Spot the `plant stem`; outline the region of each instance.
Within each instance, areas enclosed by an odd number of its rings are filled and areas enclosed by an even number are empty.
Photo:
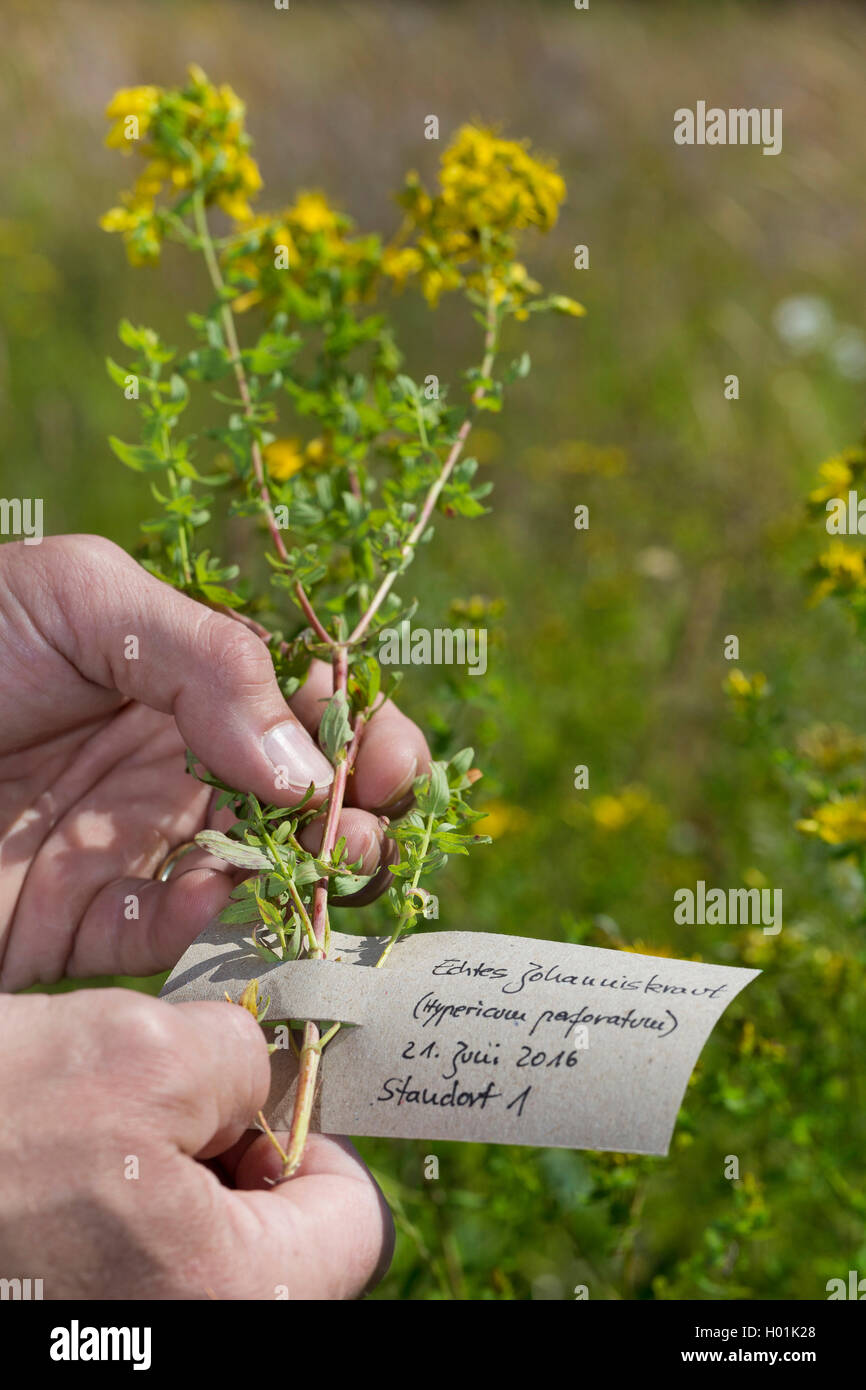
[[[288,1150],[284,1155],[284,1179],[290,1178],[300,1165],[308,1133],[321,1052],[319,1027],[314,1021],[305,1023],[299,1058],[298,1087],[290,1130]],[[225,296],[225,285],[208,224],[202,190],[197,190],[193,199],[193,215],[199,241],[213,286],[220,299],[220,316],[246,420],[253,419],[252,397],[243,362],[233,314]],[[312,923],[296,890],[292,895],[309,935],[310,955],[322,957],[326,955],[329,933],[327,906],[327,879],[316,883]],[[348,671],[346,647],[338,645],[320,622],[302,585],[298,582],[295,586],[296,597],[316,634],[333,649],[334,689],[346,692]],[[250,446],[257,488],[277,555],[286,565],[290,561],[272,507],[259,440],[252,436]],[[337,767],[331,792],[320,854],[324,857],[330,856],[335,844],[347,777],[346,758]]]
[[[299,1062],[298,1082],[284,1167],[284,1179],[291,1178],[301,1163],[308,1133],[323,1043],[318,1024],[308,1020],[304,1027]],[[330,795],[320,851],[320,859],[329,860],[336,842],[340,815],[342,811],[348,772],[348,750],[344,750],[342,759],[337,765]],[[324,877],[316,883],[313,899],[312,930],[321,956],[326,958],[330,934],[328,911],[328,880]],[[335,644],[333,658],[333,692],[347,694],[348,674],[348,660],[345,646]],[[329,1040],[337,1029],[331,1028],[325,1036]]]
[[[201,190],[197,189],[193,198],[193,214],[198,237],[212,284],[220,299],[220,314],[225,338],[234,371],[245,419],[253,420],[253,405],[249,384],[243,362],[232,309],[225,297],[225,284],[209,228],[204,200]],[[259,496],[263,506],[268,526],[277,555],[284,563],[289,564],[289,556],[273,511],[260,443],[257,438],[252,437],[250,444],[251,457]],[[333,641],[317,617],[302,586],[299,581],[295,586],[295,593],[304,612],[320,639],[333,646]]]
[[[484,382],[491,374],[496,347],[498,316],[492,295],[488,294],[482,380],[473,392],[470,407],[437,478],[429,489],[419,517],[402,549],[402,565],[386,575],[357,626],[346,642],[333,644],[334,692],[347,690],[347,647],[359,641],[411,556],[415,545],[425,529],[433,509],[459,458],[472,427],[476,410],[486,391]],[[318,1025],[308,1020],[305,1024],[300,1055],[298,1083],[283,1174],[285,1180],[290,1179],[300,1166],[309,1129],[310,1119],[323,1044]],[[320,857],[330,856],[335,841],[352,753],[357,751],[358,728],[351,747],[337,767],[331,793]],[[327,880],[319,880],[314,891],[313,930],[327,956],[326,941],[329,937]],[[377,968],[384,964],[414,912],[407,901],[390,939],[376,964]],[[420,857],[422,861],[429,847],[433,821],[431,816],[427,819]],[[417,888],[422,869],[420,864],[411,883],[410,894]],[[336,1024],[326,1035],[328,1041],[339,1030]],[[423,422],[418,422],[424,439]]]
[[[185,522],[181,517],[179,521],[178,534],[179,546],[184,577],[186,584],[191,583],[192,578]],[[173,468],[168,468],[167,476],[173,499],[178,497],[177,479]]]
[[[180,552],[182,573],[186,584],[191,584],[192,579],[186,525],[182,515],[178,520],[178,543]],[[171,444],[168,429],[161,417],[160,442],[164,459],[168,461],[171,457]],[[176,473],[173,467],[169,466],[166,474],[173,501],[178,499],[179,493]],[[161,401],[158,386],[154,386],[150,392],[151,402],[155,412],[161,411]],[[150,368],[155,378],[158,374],[159,368],[158,363]]]
[[[461,425],[438,476],[429,490],[418,518],[402,548],[402,562],[384,577],[367,610],[348,639],[348,644],[354,644],[362,638],[376,613],[412,556],[415,546],[425,530],[440,495],[458,462],[473,425],[478,405],[487,392],[482,380],[472,394],[469,410]],[[492,370],[496,347],[498,316],[492,297],[488,295],[483,362],[481,368],[481,378],[488,378]]]
[[[423,860],[429,847],[434,821],[432,813],[428,816],[425,826],[425,832],[420,851],[420,862],[416,870],[406,895],[407,901],[401,913],[390,939],[376,963],[376,968],[382,967],[415,910],[409,904],[409,900],[417,888],[423,868]]]
[[[323,627],[300,581],[295,584],[295,597],[316,635],[332,649],[333,692],[347,694],[348,676],[348,647],[360,641],[399,576],[409,561],[439,498],[460,457],[473,424],[478,405],[487,391],[484,382],[491,374],[496,347],[498,316],[492,296],[488,293],[482,379],[473,392],[468,411],[402,549],[401,564],[385,576],[349,639],[338,641]],[[317,1022],[306,1021],[299,1056],[298,1081],[287,1149],[283,1155],[283,1182],[293,1177],[301,1163],[309,1129],[323,1045],[339,1031],[339,1022],[322,1035]],[[212,283],[220,301],[220,317],[243,408],[244,418],[254,424],[253,400],[242,357],[234,317],[226,297],[226,288],[208,223],[203,192],[197,188],[193,198],[193,216],[198,238]],[[353,739],[337,764],[331,789],[319,857],[327,862],[333,852],[349,774],[356,754],[363,720],[357,719]],[[326,959],[330,943],[327,877],[315,883],[311,921],[295,888],[291,895],[307,931],[310,957]],[[258,491],[276,553],[285,565],[291,562],[274,514],[259,440],[252,433],[250,443],[251,458]],[[415,910],[407,902],[376,967],[383,965]],[[433,818],[428,818],[421,854],[422,861],[429,847]],[[411,883],[410,894],[417,888],[421,872],[420,864]],[[426,445],[426,430],[419,414],[419,435]],[[246,623],[264,637],[265,630],[248,619]],[[352,491],[357,495],[358,483],[354,478]]]

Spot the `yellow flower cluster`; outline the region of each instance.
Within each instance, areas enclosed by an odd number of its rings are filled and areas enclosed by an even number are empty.
[[[505,610],[504,599],[489,599],[482,595],[475,594],[467,598],[456,598],[449,604],[449,614],[462,622],[480,622],[484,620],[495,620],[501,617]]]
[[[833,540],[826,551],[818,557],[812,573],[818,580],[810,602],[816,604],[831,594],[850,596],[866,590],[866,558],[863,551],[852,547],[839,540]]]
[[[492,285],[494,300],[509,299],[519,304],[541,289],[515,257],[518,234],[532,227],[544,233],[553,228],[566,187],[554,164],[532,154],[527,143],[503,139],[492,129],[465,125],[442,155],[439,192],[431,196],[414,173],[409,175],[398,199],[406,210],[409,227],[416,237],[416,245],[387,247],[381,266],[399,287],[417,275],[427,301],[434,306],[443,292],[465,286],[483,291]],[[583,307],[562,295],[550,306],[579,316]]]
[[[593,799],[590,809],[594,825],[605,832],[617,832],[636,821],[656,813],[658,809],[646,789],[636,784],[625,787],[619,795],[605,794]]]
[[[769,695],[770,691],[766,676],[760,672],[755,673],[752,677],[747,677],[740,669],[734,669],[728,676],[725,682],[725,689],[727,693],[737,704],[744,706],[764,699]]]
[[[479,832],[496,840],[508,834],[518,834],[524,832],[531,823],[531,818],[522,808],[502,801],[492,801],[486,804],[484,819],[477,823]]]
[[[317,294],[317,277],[339,270],[347,302],[356,302],[367,292],[379,268],[381,253],[379,238],[373,235],[354,236],[355,227],[351,218],[333,208],[323,192],[316,190],[301,191],[293,204],[279,213],[252,218],[242,230],[242,235],[226,257],[226,266],[233,283],[247,286],[234,301],[233,308],[240,313],[264,300],[279,300],[287,291]]]
[[[829,845],[858,844],[866,843],[866,795],[851,795],[828,801],[817,807],[808,818],[796,821],[796,828],[804,834],[816,836]]]
[[[106,116],[113,123],[105,143],[126,153],[138,152],[148,163],[130,191],[122,195],[121,204],[110,209],[100,221],[104,230],[122,232],[133,265],[157,260],[164,235],[165,212],[156,205],[161,193],[182,195],[192,188],[199,188],[206,203],[215,204],[241,225],[253,218],[250,201],[263,185],[258,167],[249,152],[252,143],[244,128],[245,105],[229,85],[213,86],[199,67],[191,65],[186,83],[181,89],[166,89],[150,86],[119,90],[106,109]]]
[[[765,1057],[772,1061],[781,1061],[787,1056],[787,1048],[776,1041],[758,1036],[753,1020],[746,1020],[743,1026],[739,1050],[742,1056],[748,1057],[754,1054]]]
[[[819,472],[820,483],[808,496],[808,502],[813,509],[823,511],[828,500],[841,496],[856,485],[866,471],[866,450],[861,447],[854,447],[830,458],[820,465]]]
[[[279,482],[287,480],[306,466],[319,467],[326,461],[330,452],[328,442],[320,437],[310,440],[305,446],[298,438],[279,438],[267,445],[263,451],[266,466],[269,476]]]

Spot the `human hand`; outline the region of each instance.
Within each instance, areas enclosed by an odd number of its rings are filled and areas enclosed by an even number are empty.
[[[264,1134],[243,1133],[269,1092],[270,1068],[265,1036],[245,1008],[210,1002],[171,1004],[132,991],[108,989],[6,998],[0,1008],[0,1263],[5,1276],[21,1272],[42,1279],[46,1299],[340,1299],[356,1297],[381,1276],[390,1261],[394,1228],[382,1195],[348,1141],[311,1134],[299,1173],[291,1182],[268,1188],[281,1172],[281,1159]]]
[[[151,877],[169,850],[210,824],[211,790],[185,773],[185,743],[216,776],[267,801],[290,805],[315,781],[314,806],[324,801],[333,770],[312,738],[331,688],[330,667],[318,662],[288,708],[280,692],[266,646],[241,624],[178,593],[149,575],[114,544],[97,536],[47,538],[39,548],[12,543],[0,547],[0,775],[0,988],[8,991],[66,976],[153,973],[171,966],[227,900],[235,877],[225,864],[195,850],[183,858],[166,884]],[[347,860],[363,859],[362,872],[378,874],[371,891],[386,888],[392,844],[380,817],[402,813],[410,802],[412,781],[429,767],[429,751],[420,730],[389,701],[366,727],[338,831],[347,838]],[[316,851],[321,830],[314,824],[305,830],[305,847]],[[123,907],[131,894],[138,900],[138,920],[127,920]],[[295,785],[277,790],[277,767],[287,768]],[[126,659],[127,636],[137,637],[138,659]]]

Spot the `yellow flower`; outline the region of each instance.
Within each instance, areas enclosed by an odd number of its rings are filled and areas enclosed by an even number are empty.
[[[485,619],[495,620],[501,617],[505,610],[505,602],[501,599],[489,599],[482,595],[475,594],[466,599],[457,598],[452,601],[449,607],[449,613],[464,622],[480,622]]]
[[[270,1003],[270,995],[262,1005],[258,980],[254,979],[247,984],[238,1000],[234,1002],[228,993],[224,991],[226,1002],[235,1003],[249,1012],[259,1022],[265,1017]]]
[[[496,226],[502,229],[519,229],[533,225],[546,232],[553,226],[566,188],[553,163],[530,156],[526,143],[500,139],[494,130],[467,125],[461,128],[442,156],[440,178],[443,204],[454,213],[457,226]]]
[[[465,273],[467,287],[488,292],[491,278],[493,298],[500,303],[510,296],[514,311],[525,317],[522,300],[539,289],[514,256],[517,235],[528,227],[547,232],[554,225],[566,188],[553,163],[531,154],[527,143],[505,140],[491,129],[467,125],[461,128],[441,157],[439,193],[428,195],[413,172],[408,176],[399,199],[418,234],[417,246],[426,264],[420,285],[429,303],[434,306],[444,291],[461,287]],[[577,315],[581,312],[575,302],[560,295],[559,311]]]
[[[627,952],[651,956],[671,958],[675,955],[673,949],[665,945],[649,944],[640,938],[632,943],[622,945],[618,948]]]
[[[287,211],[287,215],[298,228],[310,234],[333,231],[339,226],[339,215],[331,207],[325,195],[319,191],[302,191],[298,196],[294,205]]]
[[[829,500],[839,496],[850,488],[855,482],[857,474],[863,471],[866,461],[866,452],[861,448],[850,448],[822,463],[818,471],[821,482],[819,486],[808,495],[808,500],[813,506],[820,507]]]
[[[813,571],[819,580],[811,599],[813,606],[832,593],[849,595],[866,587],[866,568],[863,551],[848,546],[840,540],[834,540],[823,554],[819,556]]]
[[[575,317],[580,317],[586,315],[586,310],[584,306],[578,302],[566,296],[560,295],[553,295],[550,300],[551,307],[558,312]]]
[[[100,220],[100,227],[109,232],[119,231],[124,235],[130,264],[141,265],[158,260],[161,247],[161,235],[154,213],[152,200],[137,201],[133,195],[124,195],[124,206],[117,206],[107,211]]]
[[[232,311],[237,314],[245,312],[250,308],[259,303],[263,300],[264,296],[263,292],[259,289],[255,289],[239,296],[231,302]]]
[[[136,140],[129,138],[128,117],[136,117],[138,139],[142,138],[148,129],[152,116],[157,107],[162,90],[154,86],[139,87],[119,90],[105,109],[105,117],[114,122],[105,142],[108,147],[125,149],[129,153]]]
[[[327,441],[321,437],[316,437],[307,443],[304,453],[305,461],[313,466],[320,466],[326,461],[329,455],[329,447]]]
[[[152,110],[160,95],[161,89],[155,86],[148,85],[132,88],[118,90],[104,111],[108,119],[117,119],[129,114],[142,115]]]
[[[106,116],[114,122],[106,143],[139,154],[149,162],[130,193],[123,195],[122,202],[132,215],[126,218],[115,208],[101,222],[106,231],[122,231],[131,261],[153,260],[159,255],[166,210],[157,209],[156,201],[165,189],[170,196],[197,184],[203,191],[207,204],[217,203],[235,222],[248,223],[253,215],[250,200],[263,186],[259,169],[249,152],[251,141],[244,129],[245,105],[229,86],[211,84],[200,68],[191,65],[186,84],[180,89],[164,89],[152,86],[120,90],[106,108]],[[128,139],[127,123],[132,116],[137,121],[136,139]],[[150,225],[145,228],[143,212],[147,213]]]
[[[743,704],[750,702],[756,702],[767,697],[771,691],[766,676],[760,672],[755,673],[752,677],[747,677],[740,669],[733,669],[725,681],[725,688],[727,692],[734,700]]]
[[[267,445],[264,450],[264,458],[269,475],[277,481],[285,481],[299,471],[304,465],[304,457],[301,451],[300,441],[292,437],[291,439],[278,439]]]
[[[826,802],[816,808],[810,817],[796,822],[795,828],[802,833],[815,836],[830,845],[859,844],[866,842],[866,795],[853,795]]]
[[[592,817],[597,827],[607,832],[617,832],[644,815],[652,807],[652,800],[648,792],[638,784],[625,787],[619,795],[607,794],[598,797],[593,800],[590,807]]]
[[[392,279],[397,287],[402,288],[408,279],[420,272],[424,265],[424,259],[421,253],[414,247],[405,247],[401,248],[387,247],[383,250],[381,266],[382,271]]]
[[[520,833],[530,824],[530,816],[520,808],[501,801],[488,803],[483,820],[476,823],[479,833],[490,836],[494,840],[508,834]]]

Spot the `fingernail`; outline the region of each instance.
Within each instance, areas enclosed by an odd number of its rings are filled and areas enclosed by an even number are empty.
[[[378,869],[381,853],[381,847],[379,837],[375,830],[371,829],[366,837],[362,854],[358,856],[361,860],[363,873],[371,874]]]
[[[300,724],[290,720],[273,727],[263,736],[262,747],[277,774],[278,786],[305,790],[312,782],[317,789],[329,785],[333,779],[333,768]]]
[[[382,808],[387,811],[397,806],[411,793],[414,780],[417,776],[418,759],[413,757],[410,769],[382,800]]]

